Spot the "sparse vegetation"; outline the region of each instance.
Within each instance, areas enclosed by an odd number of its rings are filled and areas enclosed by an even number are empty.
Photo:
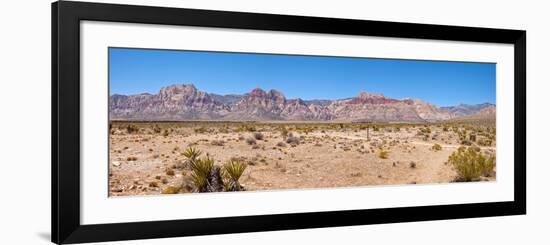
[[[388,124],[373,122],[269,122],[221,122],[200,121],[178,122],[126,122],[110,122],[110,166],[109,189],[111,195],[158,194],[169,194],[199,192],[254,190],[286,188],[299,188],[304,185],[318,187],[405,183],[444,183],[455,181],[495,180],[495,154],[496,128],[492,125],[481,125],[458,123]],[[457,165],[458,159],[473,153],[468,153],[469,149],[479,154],[471,158],[484,163],[473,169],[481,169],[476,177],[469,168]],[[450,157],[452,152],[462,145],[461,152]],[[479,161],[479,155],[484,156],[485,160]],[[337,175],[338,181],[330,181]]]

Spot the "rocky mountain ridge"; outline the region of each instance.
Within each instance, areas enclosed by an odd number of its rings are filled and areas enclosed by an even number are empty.
[[[286,98],[283,93],[273,89],[267,91],[257,88],[243,95],[221,95],[200,91],[192,84],[175,84],[163,88],[156,94],[120,95],[116,94],[109,97],[109,111],[111,120],[277,120],[300,121],[362,121],[385,122],[427,122],[442,121],[471,115],[484,111],[484,115],[491,116],[491,112],[495,111],[495,105],[487,103],[476,105],[459,105],[455,107],[440,107],[418,99],[399,99],[389,98],[381,94],[376,94],[361,92],[356,97],[334,100],[313,100],[307,101],[299,98],[293,99]]]

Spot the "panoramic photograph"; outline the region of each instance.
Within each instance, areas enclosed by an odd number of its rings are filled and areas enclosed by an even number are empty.
[[[110,47],[109,52],[109,196],[126,196],[323,188],[343,188],[375,186],[430,184],[496,181],[496,63],[487,63],[299,55],[122,48]]]

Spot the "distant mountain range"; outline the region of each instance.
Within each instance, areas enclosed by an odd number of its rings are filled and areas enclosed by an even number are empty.
[[[175,84],[163,88],[156,94],[119,95],[115,94],[109,97],[109,112],[111,120],[279,120],[302,121],[361,121],[384,122],[430,122],[461,118],[476,118],[491,119],[495,117],[496,106],[488,103],[473,105],[461,105],[449,107],[439,107],[418,99],[395,99],[386,97],[381,94],[373,94],[361,91],[356,97],[333,100],[316,100],[288,99],[280,92],[273,89],[267,91],[257,88],[248,93],[241,95],[220,95],[200,91],[192,84]]]

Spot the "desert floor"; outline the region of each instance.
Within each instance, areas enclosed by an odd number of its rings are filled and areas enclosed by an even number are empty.
[[[188,147],[195,147],[216,160],[216,164],[220,165],[231,159],[238,159],[246,163],[247,167],[240,181],[247,191],[286,189],[343,187],[378,185],[450,183],[457,177],[454,169],[447,161],[449,155],[461,146],[458,131],[468,132],[468,126],[457,126],[449,127],[435,124],[419,125],[398,125],[374,126],[370,128],[355,126],[351,124],[321,124],[312,126],[308,124],[265,124],[203,123],[128,123],[112,122],[110,134],[109,193],[113,196],[142,195],[160,194],[165,187],[189,185],[190,170],[182,166],[186,159],[181,153]],[[299,140],[298,144],[288,144],[281,132],[282,127]],[[494,142],[479,148],[486,153],[493,154],[495,150]],[[250,138],[254,138],[255,133],[261,133],[264,138],[250,145]],[[441,150],[435,150],[431,147],[436,143],[441,146]],[[495,176],[481,178],[485,181],[495,180]],[[387,159],[381,155],[382,151],[387,152]],[[189,192],[189,189],[182,188],[181,192]],[[127,129],[129,125],[135,125],[131,130]]]

